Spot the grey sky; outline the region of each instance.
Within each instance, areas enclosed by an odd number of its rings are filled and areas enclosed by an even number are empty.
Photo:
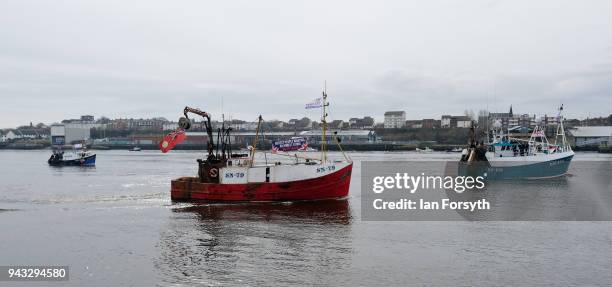
[[[287,119],[300,116],[319,117],[316,112],[304,110],[303,105],[319,95],[326,79],[332,103],[331,116],[336,119],[369,115],[380,121],[385,110],[406,110],[408,119],[437,118],[442,114],[462,114],[465,109],[503,111],[512,103],[518,113],[552,114],[561,101],[565,104],[567,117],[606,116],[612,112],[612,1],[272,1],[52,1],[0,0],[0,128],[35,122],[52,122],[87,114],[112,117],[144,117],[163,116],[176,121],[184,105],[196,106],[220,116],[222,98],[224,114],[245,120],[254,120],[260,112],[267,119]]]

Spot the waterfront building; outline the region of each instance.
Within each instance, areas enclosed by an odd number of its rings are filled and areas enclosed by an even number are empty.
[[[86,123],[93,123],[95,121],[94,116],[90,115],[82,115],[80,119],[81,122]]]
[[[442,115],[441,118],[441,128],[450,128],[451,126],[451,120],[452,116],[448,115]]]
[[[405,125],[405,127],[410,128],[422,128],[422,120],[406,120]]]
[[[422,128],[431,129],[435,128],[439,128],[440,126],[440,121],[438,121],[434,119],[423,119],[422,122]]]
[[[429,119],[424,119],[420,120],[407,120],[405,126],[409,128],[420,128],[429,129],[440,128],[441,124],[441,120]]]
[[[494,123],[499,123],[504,130],[512,129],[529,130],[534,128],[537,123],[535,115],[524,114],[518,115],[513,112],[512,106],[510,106],[509,112],[505,113],[492,113],[486,112],[480,115],[478,119],[478,123],[481,128],[492,128]],[[541,120],[540,126],[551,126],[544,123],[552,122],[556,127],[556,118],[544,116]]]
[[[612,137],[612,126],[589,126],[587,127],[577,127],[574,129],[569,130],[569,132],[574,138],[574,142],[575,146],[579,147],[592,146],[604,146],[608,147],[611,145]]]
[[[374,120],[372,117],[366,116],[362,118],[353,118],[349,119],[349,127],[352,129],[372,129],[374,126]]]
[[[43,139],[49,136],[48,130],[45,128],[19,128],[10,130],[6,134],[2,136],[2,141],[9,141],[21,139]]]
[[[341,129],[345,127],[345,124],[343,120],[334,120],[330,123],[329,124],[329,128],[334,129]]]
[[[51,145],[59,145],[70,144],[88,140],[91,138],[90,129],[99,124],[75,123],[69,123],[65,124],[53,124],[51,127]]]
[[[19,139],[23,138],[22,137],[21,135],[17,133],[13,130],[9,130],[5,136],[3,137],[5,141]]]
[[[467,128],[471,127],[471,124],[472,120],[470,117],[466,116],[457,116],[443,115],[441,118],[440,123],[440,127],[445,128]]]
[[[174,130],[178,128],[178,122],[167,122],[162,124],[162,130],[167,131],[169,131]]]
[[[459,116],[451,118],[451,127],[462,128],[470,128],[471,126],[472,120],[470,117],[466,116]]]
[[[377,136],[375,132],[370,130],[354,129],[348,130],[339,130],[334,133],[327,132],[327,143],[335,143],[335,139],[332,137],[338,137],[343,144],[358,144],[369,143],[377,141]],[[310,131],[304,131],[298,134],[300,136],[305,137],[312,143],[320,143],[322,139],[322,130],[312,130]]]
[[[401,128],[405,127],[406,116],[405,111],[388,111],[384,113],[384,128]]]

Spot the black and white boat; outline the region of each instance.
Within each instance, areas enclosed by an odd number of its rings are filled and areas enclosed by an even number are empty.
[[[49,159],[47,164],[54,166],[94,166],[96,159],[96,154],[89,151],[81,144],[76,144],[69,150],[65,151],[61,148],[54,149],[53,153]]]

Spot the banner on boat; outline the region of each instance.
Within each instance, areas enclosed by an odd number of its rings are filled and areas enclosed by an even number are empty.
[[[323,105],[323,99],[321,97],[314,99],[312,102],[308,103],[305,105],[305,109],[321,108]]]
[[[272,144],[272,151],[275,152],[281,151],[284,152],[290,151],[305,150],[308,148],[308,144],[306,138],[302,137],[293,137],[293,138],[285,140],[274,141]]]

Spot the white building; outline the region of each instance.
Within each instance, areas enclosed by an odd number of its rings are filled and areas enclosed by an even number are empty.
[[[456,127],[459,128],[470,128],[472,119],[466,116],[458,116],[460,117],[456,117]]]
[[[6,135],[2,135],[1,140],[4,141],[20,139],[39,139],[46,138],[48,135],[45,133],[41,132],[38,130],[26,130],[28,129],[21,130],[17,129],[15,130],[11,130],[6,133]]]
[[[471,118],[466,116],[457,116],[443,115],[441,118],[441,123],[440,121],[441,128],[470,128],[471,126]]]
[[[384,113],[384,128],[400,128],[405,127],[406,117],[406,115],[404,111],[389,111]]]
[[[10,130],[4,137],[5,140],[11,140],[20,139],[24,138],[24,135],[16,130]]]
[[[178,127],[178,123],[176,122],[167,122],[162,124],[162,128],[164,131],[168,131],[177,129]]]
[[[237,131],[254,131],[257,129],[258,123],[259,122],[246,122],[232,123],[226,122],[226,125],[231,125],[232,128]]]
[[[4,140],[11,140],[18,139],[22,138],[22,136],[14,131],[13,130],[9,130],[6,135],[3,136]]]
[[[70,144],[76,142],[88,140],[91,138],[90,129],[96,127],[102,126],[103,125],[94,124],[72,123],[65,124],[55,124],[51,126],[51,144],[55,145],[59,145]]]
[[[452,116],[448,115],[442,115],[441,120],[441,128],[450,128],[451,126],[451,120]]]
[[[588,146],[610,146],[612,137],[612,126],[589,126],[587,127],[577,127],[569,131],[574,137],[575,142],[575,146],[579,147]]]
[[[540,118],[539,123],[540,126],[557,126],[558,123],[560,119],[555,116],[549,116],[545,115]]]

